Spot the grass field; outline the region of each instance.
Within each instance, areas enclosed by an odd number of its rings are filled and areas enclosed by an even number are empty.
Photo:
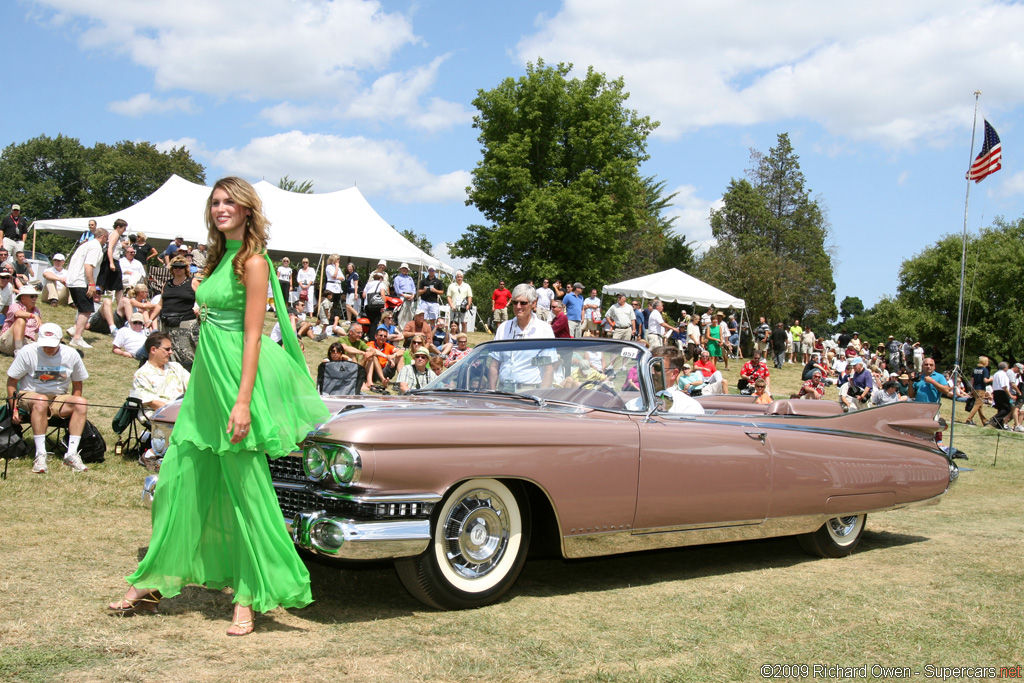
[[[162,604],[160,617],[117,618],[106,613],[106,603],[120,596],[149,538],[149,514],[139,497],[144,470],[109,454],[107,461],[78,476],[56,463],[47,476],[32,475],[30,459],[11,462],[9,478],[0,485],[0,681],[59,681],[751,681],[762,680],[762,665],[908,667],[924,680],[926,666],[1016,666],[1024,657],[1022,538],[1024,534],[1024,436],[959,426],[955,443],[971,456],[959,482],[938,506],[873,515],[857,553],[840,560],[812,559],[786,538],[574,561],[531,560],[510,595],[498,604],[470,612],[434,613],[407,595],[389,565],[376,564],[342,570],[310,562],[315,603],[304,610],[277,610],[258,619],[256,633],[243,639],[226,638],[231,597],[195,587]],[[85,393],[92,401],[116,405],[126,396],[134,363],[109,353],[108,340],[93,336],[85,359],[91,375]],[[788,366],[774,377],[776,394],[796,388],[798,366]],[[90,416],[109,438],[113,409],[94,409]],[[323,356],[327,343],[306,345],[311,364]],[[57,320],[67,327],[71,313],[59,310]],[[843,678],[834,671],[815,680]],[[738,365],[726,374],[734,385]]]

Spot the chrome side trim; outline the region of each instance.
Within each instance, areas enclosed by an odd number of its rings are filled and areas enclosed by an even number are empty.
[[[818,514],[768,519],[763,522],[729,522],[714,526],[702,525],[688,525],[670,528],[632,530],[562,536],[565,558],[583,558],[649,550],[700,545],[796,535],[815,531],[829,519],[839,516],[868,514],[937,504],[944,493],[928,499],[881,508],[845,511],[837,514]]]
[[[286,526],[295,543],[301,547],[317,554],[338,559],[369,560],[398,558],[419,555],[427,549],[430,541],[430,520],[379,521],[365,522],[342,518],[335,518],[317,512],[311,515],[298,515],[295,520],[284,519]],[[310,529],[313,524],[325,520],[330,520],[340,525],[343,531],[344,542],[336,552],[332,553],[315,547],[310,538]]]
[[[425,492],[421,493],[381,495],[365,495],[337,492],[330,490],[314,490],[316,494],[322,497],[337,500],[343,500],[359,504],[416,502],[433,503],[439,502],[443,497],[438,494]]]

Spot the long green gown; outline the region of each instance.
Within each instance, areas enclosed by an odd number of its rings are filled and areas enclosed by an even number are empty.
[[[232,261],[242,242],[228,239],[225,254],[215,271],[200,285],[195,295],[203,320],[191,378],[161,468],[152,509],[152,535],[147,554],[127,581],[140,589],[158,589],[165,598],[177,595],[185,584],[199,584],[215,589],[232,586],[235,602],[263,613],[277,606],[302,607],[312,602],[309,574],[288,535],[270,477],[267,457],[280,457],[292,451],[311,429],[328,418],[329,412],[317,393],[290,325],[283,325],[284,349],[263,336],[250,409],[252,421],[249,434],[237,444],[232,444],[226,431],[229,415],[237,397],[241,379],[245,290],[232,271]],[[271,277],[277,311],[286,311],[277,278]]]

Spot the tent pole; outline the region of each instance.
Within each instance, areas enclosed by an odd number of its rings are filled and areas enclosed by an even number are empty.
[[[33,258],[38,258],[36,251],[36,246],[37,228],[33,227],[33,240],[32,244]]]

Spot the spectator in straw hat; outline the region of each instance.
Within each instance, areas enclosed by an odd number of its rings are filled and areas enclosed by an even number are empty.
[[[10,356],[18,354],[26,342],[31,343],[36,341],[41,324],[41,312],[37,305],[39,293],[32,285],[25,285],[19,291],[14,302],[9,306],[0,336],[0,353]]]

